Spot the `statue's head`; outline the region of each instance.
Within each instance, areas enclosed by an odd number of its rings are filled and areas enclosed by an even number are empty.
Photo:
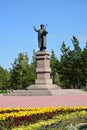
[[[44,25],[42,24],[39,26],[42,28],[44,28]]]

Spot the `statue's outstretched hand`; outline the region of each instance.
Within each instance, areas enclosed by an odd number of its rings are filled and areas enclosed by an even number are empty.
[[[33,27],[36,32],[38,32],[38,31],[34,25]]]
[[[34,29],[37,27],[33,26]]]

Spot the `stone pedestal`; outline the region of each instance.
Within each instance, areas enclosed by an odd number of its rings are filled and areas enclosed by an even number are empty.
[[[52,80],[50,76],[51,71],[50,64],[50,56],[49,52],[42,51],[38,51],[36,54],[36,76],[35,83],[34,85],[30,85],[30,86],[25,89],[27,89],[30,96],[48,96],[55,95],[56,92],[54,91],[56,91],[61,88],[55,84],[52,84]]]
[[[40,51],[36,53],[36,77],[35,84],[38,85],[47,85],[47,84],[51,85],[52,83],[52,79],[50,77],[51,70],[50,65],[50,54],[48,52],[42,51]]]

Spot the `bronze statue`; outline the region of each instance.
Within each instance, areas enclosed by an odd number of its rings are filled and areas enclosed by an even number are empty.
[[[40,25],[40,29],[36,29],[36,27],[34,26],[33,27],[35,31],[38,32],[38,46],[40,48],[40,51],[45,51],[46,48],[46,34],[48,34],[48,32],[46,31],[46,27],[44,28],[44,25],[42,24]],[[47,26],[47,25],[46,26]]]

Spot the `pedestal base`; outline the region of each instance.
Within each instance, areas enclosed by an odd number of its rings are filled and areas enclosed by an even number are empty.
[[[55,84],[48,84],[42,85],[43,84],[39,85],[31,85],[25,89],[30,90],[40,90],[47,89],[45,90],[49,89],[47,90],[52,89],[60,89],[62,88]]]
[[[28,87],[27,86],[27,91],[32,93],[31,94],[31,95],[36,96],[36,95],[39,96],[53,96],[57,95],[59,89],[60,91],[61,88],[55,84],[47,84],[45,85],[32,85]]]

